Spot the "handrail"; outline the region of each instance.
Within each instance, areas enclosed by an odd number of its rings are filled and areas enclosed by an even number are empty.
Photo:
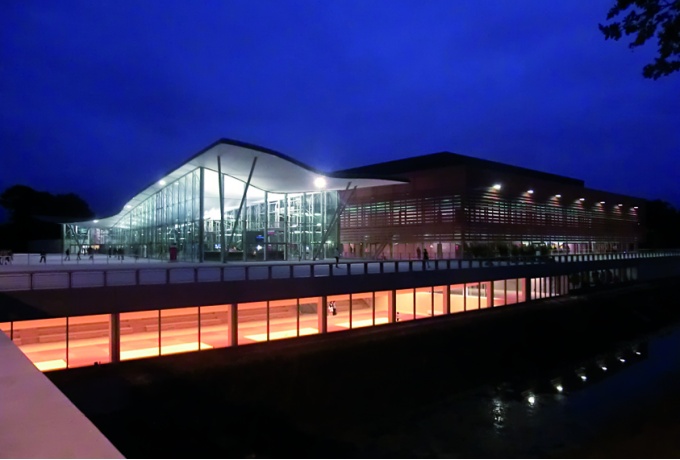
[[[218,282],[367,275],[374,274],[451,270],[522,265],[537,265],[549,263],[575,263],[680,256],[680,251],[673,250],[625,253],[593,254],[564,254],[544,256],[467,259],[432,259],[428,268],[419,260],[390,260],[370,261],[361,259],[341,261],[338,268],[332,261],[285,262],[218,265],[183,266],[168,266],[161,262],[142,268],[134,263],[113,268],[94,264],[91,268],[65,269],[61,266],[52,270],[43,266],[39,269],[22,271],[13,270],[3,273],[0,266],[0,292],[52,289],[70,289],[75,288]]]

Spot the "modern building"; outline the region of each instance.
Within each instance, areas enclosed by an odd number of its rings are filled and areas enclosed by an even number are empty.
[[[36,255],[24,254],[26,269],[18,266],[19,258],[0,275],[0,296],[11,308],[0,312],[0,328],[40,369],[48,370],[315,335],[393,324],[523,303],[531,300],[560,296],[582,289],[629,282],[671,273],[660,258],[678,259],[676,254],[637,253],[643,201],[635,198],[586,188],[580,180],[445,152],[328,173],[317,171],[278,152],[232,140],[219,140],[132,197],[117,215],[97,220],[64,224],[64,244],[72,255],[40,264]],[[485,258],[516,254],[532,256],[491,262]],[[330,259],[340,250],[340,265]],[[550,253],[550,257],[535,258],[536,252]],[[84,264],[77,258],[89,252]],[[427,249],[431,265],[423,259]]]
[[[637,249],[641,229],[639,210],[642,200],[622,195],[585,188],[584,181],[452,153],[444,152],[336,172],[345,177],[377,177],[403,182],[403,184],[358,189],[352,195],[342,191],[339,199],[349,202],[341,217],[340,238],[353,254],[397,259],[418,257],[419,248],[429,248],[430,257],[446,258],[503,256],[529,248],[558,253],[599,253],[633,251]]]
[[[123,253],[129,257],[181,260],[194,262],[236,260],[314,260],[333,256],[339,247],[344,257],[387,259],[420,258],[422,249],[427,249],[431,258],[459,258],[465,256],[507,255],[526,249],[570,253],[636,251],[640,235],[640,199],[586,188],[584,181],[446,152],[329,173],[323,173],[275,151],[232,140],[219,140],[135,195],[116,216],[85,222],[64,224],[64,246],[72,253]]]
[[[332,332],[357,337],[392,328],[426,326],[449,316],[515,306],[534,300],[672,276],[680,276],[680,255],[674,251],[636,252],[642,200],[586,188],[582,181],[446,152],[325,174],[276,152],[236,141],[220,140],[132,197],[117,215],[92,221],[64,224],[63,242],[72,257],[50,255],[41,264],[37,254],[15,254],[0,270],[0,357],[4,359],[0,402],[23,398],[25,403],[13,405],[5,418],[10,427],[20,420],[33,427],[31,442],[22,440],[16,455],[59,456],[74,443],[61,426],[77,426],[88,438],[78,444],[81,455],[117,457],[121,455],[79,415],[30,363],[42,371],[88,366],[189,352],[288,340],[310,347]],[[537,251],[552,252],[551,256],[488,261],[485,256]],[[336,248],[343,250],[341,262],[317,260],[336,255]],[[42,382],[39,399],[25,399]],[[271,262],[221,264],[228,260]],[[42,429],[39,421],[61,422]],[[428,249],[432,261],[418,261]],[[6,439],[13,440],[19,432],[9,430]],[[198,263],[166,263],[167,259]]]

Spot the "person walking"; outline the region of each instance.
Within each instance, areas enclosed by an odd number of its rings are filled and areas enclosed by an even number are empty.
[[[423,251],[422,255],[423,259],[423,269],[426,269],[430,267],[429,260],[429,254],[426,248],[424,248]]]
[[[45,263],[46,265],[46,253],[45,251],[41,251],[40,254],[40,258],[39,263]]]
[[[66,261],[70,261],[70,248],[67,248],[65,252],[65,258],[64,260]]]
[[[334,258],[335,256],[335,267],[338,268],[339,268],[339,259],[341,255],[340,249],[338,248],[336,248]]]

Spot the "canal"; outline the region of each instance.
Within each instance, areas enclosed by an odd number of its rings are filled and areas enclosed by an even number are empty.
[[[427,323],[386,328],[371,334],[337,333],[288,346],[263,344],[52,372],[47,374],[127,457],[299,457],[304,458],[373,457],[677,457],[680,453],[677,440],[680,400],[674,393],[680,382],[680,310],[671,287],[675,279],[641,286],[544,301],[446,318],[434,318]]]

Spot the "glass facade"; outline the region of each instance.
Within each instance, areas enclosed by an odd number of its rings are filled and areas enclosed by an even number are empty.
[[[461,313],[472,310],[501,307],[536,299],[559,296],[601,282],[614,284],[637,279],[637,269],[631,267],[603,272],[588,272],[540,278],[507,279],[450,285],[440,285],[407,289],[343,294],[324,297],[296,298],[224,305],[215,305],[121,313],[117,322],[108,314],[0,323],[0,328],[27,356],[40,369],[44,371],[112,362],[111,341],[117,323],[120,340],[120,360],[127,360],[277,340],[317,334],[324,330],[329,333],[405,321],[417,321],[435,316]],[[235,326],[238,335],[231,337]],[[236,317],[236,325],[230,322]]]
[[[338,228],[335,214],[338,209],[338,192],[321,190],[304,193],[270,193],[252,186],[246,188],[246,184],[225,174],[221,175],[223,196],[239,198],[224,198],[220,207],[220,175],[215,171],[204,168],[197,168],[168,184],[133,208],[129,209],[110,227],[97,227],[94,221],[91,226],[64,225],[64,246],[74,258],[94,252],[110,256],[199,262],[206,260],[220,261],[222,257],[228,260],[309,260],[317,256],[330,257],[338,243]]]

